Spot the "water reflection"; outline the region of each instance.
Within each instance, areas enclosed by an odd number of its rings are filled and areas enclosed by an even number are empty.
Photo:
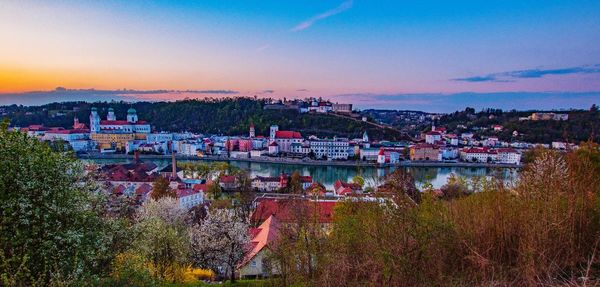
[[[359,175],[365,178],[367,184],[374,185],[379,183],[384,176],[394,171],[395,167],[382,168],[368,167],[311,166],[299,165],[278,164],[245,162],[231,162],[231,165],[249,171],[251,176],[277,176],[282,173],[291,173],[297,170],[303,175],[309,175],[313,177],[313,180],[323,183],[328,189],[332,189],[334,182],[338,179],[346,181],[351,181],[354,176]],[[459,176],[469,178],[486,176],[491,177],[500,178],[507,182],[511,182],[515,180],[517,176],[517,169],[511,168],[486,168],[442,167],[399,167],[409,170],[413,175],[419,187],[428,182],[432,184],[434,188],[438,188],[445,184],[449,176],[453,173]],[[98,159],[93,161],[100,164],[115,163],[124,163],[129,160],[108,159]],[[167,166],[171,161],[163,159],[153,160],[160,168]]]

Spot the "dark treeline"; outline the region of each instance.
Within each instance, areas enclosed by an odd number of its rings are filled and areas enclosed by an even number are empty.
[[[449,131],[459,133],[475,127],[483,127],[489,129],[475,131],[476,134],[482,136],[497,136],[501,140],[509,141],[516,140],[535,143],[550,143],[553,141],[566,141],[576,143],[591,139],[596,142],[600,142],[600,112],[595,104],[588,110],[546,111],[562,114],[568,114],[570,118],[566,121],[545,120],[535,121],[527,120],[523,121],[519,121],[519,117],[526,117],[537,111],[505,111],[498,109],[488,109],[477,112],[472,108],[467,108],[463,111],[458,111],[441,117],[438,123],[438,125],[447,127]],[[504,129],[500,132],[495,132],[489,128],[495,124],[503,125]],[[513,131],[517,131],[520,134],[514,138]],[[460,128],[459,125],[464,125],[468,129]]]
[[[372,139],[398,140],[402,138],[400,134],[392,130],[384,130],[362,122],[344,118],[321,114],[302,114],[295,110],[264,110],[265,100],[257,100],[250,98],[227,98],[223,99],[187,100],[172,102],[138,102],[134,103],[120,102],[98,102],[94,103],[76,102],[55,103],[39,106],[19,106],[15,105],[2,107],[7,111],[12,126],[27,126],[31,124],[42,124],[49,126],[71,127],[73,121],[73,117],[77,116],[81,122],[88,124],[91,106],[97,107],[102,118],[105,118],[109,106],[114,109],[118,119],[125,119],[126,111],[131,107],[136,109],[140,120],[148,120],[156,130],[177,132],[186,131],[202,133],[237,135],[246,135],[251,121],[255,124],[257,135],[268,135],[269,126],[274,124],[279,125],[280,130],[287,129],[300,131],[304,136],[315,135],[322,137],[331,137],[335,135],[350,138],[360,137],[365,130]]]

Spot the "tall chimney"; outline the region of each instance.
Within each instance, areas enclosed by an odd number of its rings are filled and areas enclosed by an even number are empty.
[[[177,164],[176,162],[175,153],[176,152],[172,151],[172,179],[176,179],[177,177],[177,173],[176,164]]]

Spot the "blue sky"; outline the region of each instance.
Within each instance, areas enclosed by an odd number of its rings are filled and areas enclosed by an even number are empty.
[[[553,94],[545,104],[557,108],[584,107],[600,101],[596,92],[600,90],[600,1],[330,1],[316,1],[0,1],[0,38],[7,39],[0,48],[0,103],[33,101],[30,91],[53,90],[57,85],[73,89],[200,90],[231,90],[242,96],[259,94],[265,90],[273,90],[269,97],[294,97],[319,96],[342,99],[348,95],[360,95],[373,99],[372,106],[383,105],[392,108],[412,108],[407,103],[426,102],[412,100],[417,95],[455,95],[469,92],[484,95],[503,93],[519,93],[524,96]],[[435,104],[448,107],[462,104],[457,97],[446,97],[446,102]],[[391,95],[407,100],[385,103],[380,100]],[[166,94],[156,99],[177,99],[179,94]],[[484,97],[480,104],[495,104]],[[588,93],[584,98],[573,96]]]

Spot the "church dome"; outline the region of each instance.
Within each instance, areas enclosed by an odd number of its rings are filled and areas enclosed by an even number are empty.
[[[136,110],[133,108],[129,108],[131,109],[128,109],[127,113],[130,114],[136,114]]]

